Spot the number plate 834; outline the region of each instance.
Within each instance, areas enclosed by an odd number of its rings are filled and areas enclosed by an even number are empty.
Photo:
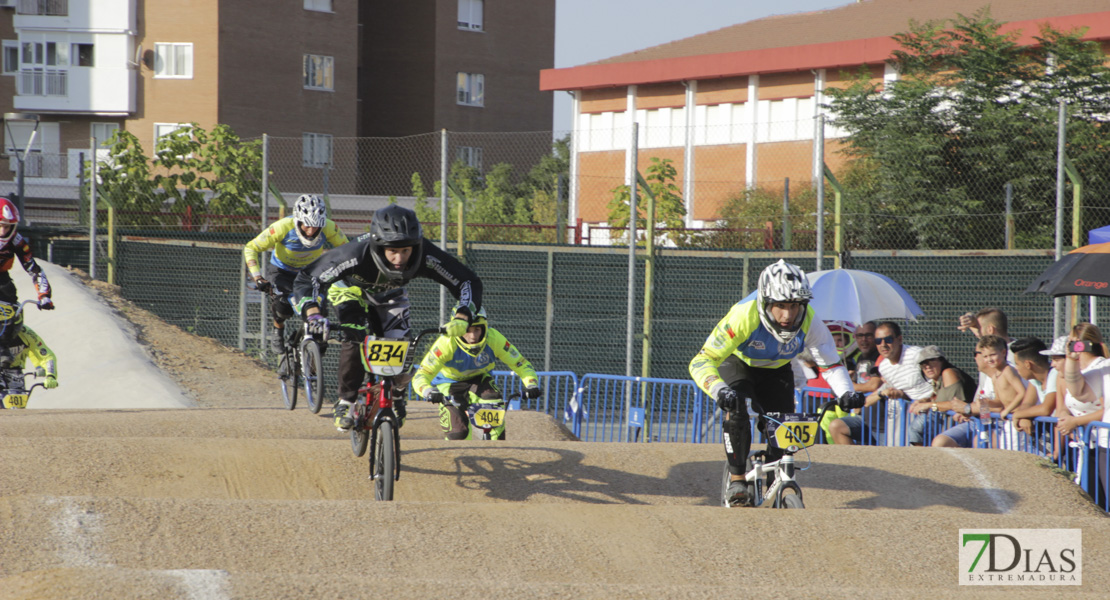
[[[362,343],[362,356],[364,365],[368,371],[378,375],[388,376],[400,374],[403,368],[406,354],[409,347],[409,340],[390,340],[374,339],[369,337]]]

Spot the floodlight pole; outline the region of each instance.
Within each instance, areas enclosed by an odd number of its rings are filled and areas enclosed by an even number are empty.
[[[34,123],[33,129],[26,145],[21,153],[18,148],[13,148],[18,163],[17,178],[17,197],[15,203],[19,213],[20,225],[25,219],[24,213],[25,169],[25,160],[28,150],[32,147],[40,122],[40,118],[38,114],[13,112],[3,114],[5,126],[9,139],[14,139],[9,124],[13,121],[19,122],[30,121]]]

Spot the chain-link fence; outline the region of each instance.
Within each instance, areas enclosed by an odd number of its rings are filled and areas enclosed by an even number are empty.
[[[264,226],[284,214],[301,193],[325,194],[333,217],[350,237],[365,232],[372,211],[392,201],[416,208],[432,241],[443,240],[484,278],[492,321],[546,370],[624,373],[627,358],[628,252],[611,246],[627,242],[628,218],[625,166],[631,155],[631,128],[585,128],[576,138],[552,136],[551,132],[503,134],[435,133],[396,139],[334,139],[324,136],[239,140],[221,132],[171,132],[157,145],[119,138],[98,153],[96,233],[90,244],[92,169],[67,167],[71,178],[26,177],[25,231],[32,233],[39,256],[88,270],[121,286],[125,296],[187,330],[257,353],[266,326],[262,298],[243,290],[242,246]],[[1057,162],[1058,123],[1046,119],[1046,126],[1002,125],[992,137],[963,131],[944,159],[910,154],[879,159],[851,154],[831,124],[821,131],[799,124],[754,128],[710,123],[689,137],[685,127],[644,126],[637,138],[638,189],[650,189],[658,224],[649,343],[652,376],[683,378],[688,361],[716,321],[751,288],[761,268],[783,255],[808,270],[815,268],[817,240],[823,238],[823,269],[834,264],[881,272],[901,283],[926,311],[926,318],[906,328],[908,343],[940,345],[964,367],[971,368],[969,340],[954,330],[957,315],[992,304],[1010,312],[1013,335],[1052,336],[1054,314],[1049,299],[1020,293],[1052,261],[1057,229],[1065,246],[1085,243],[1085,232],[1110,220],[1110,195],[1105,133],[1085,122],[1068,122],[1063,136],[1066,160]],[[411,285],[415,325],[429,326],[439,321],[437,286],[418,280]],[[642,373],[643,314],[638,307],[633,320],[633,373]],[[635,307],[645,306],[642,256],[631,284]],[[706,228],[686,228],[687,208]],[[825,179],[813,179],[815,164],[827,170]]]

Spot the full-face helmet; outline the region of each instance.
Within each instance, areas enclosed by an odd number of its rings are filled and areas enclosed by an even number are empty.
[[[764,269],[758,280],[757,309],[762,323],[780,342],[787,343],[795,338],[805,318],[808,303],[812,298],[812,291],[803,271],[797,266],[780,260]],[[772,304],[780,302],[796,302],[801,304],[801,309],[791,325],[782,328],[770,313]]]
[[[374,213],[370,227],[370,241],[373,258],[378,269],[391,280],[409,280],[414,276],[422,263],[423,241],[422,227],[414,211],[395,204],[379,209]],[[402,248],[412,246],[412,252],[406,264],[400,268],[395,267],[386,257],[384,252],[386,248]]]
[[[829,331],[833,336],[835,341],[838,335],[843,343],[837,344],[838,353],[842,356],[846,356],[852,354],[857,348],[855,341],[855,333],[857,325],[848,321],[831,320],[825,322]]]
[[[323,230],[326,224],[327,218],[326,205],[320,197],[315,195],[305,194],[299,197],[294,205],[293,216],[295,223],[295,228],[299,239],[306,248],[314,248],[320,245],[324,240]],[[306,236],[303,227],[319,228],[313,236]]]
[[[18,209],[12,201],[5,197],[0,197],[0,248],[4,248],[15,236],[20,218]]]
[[[486,313],[484,308],[481,308],[470,323],[469,328],[479,327],[481,331],[479,338],[473,343],[468,342],[464,335],[456,338],[457,345],[465,352],[472,356],[477,356],[486,347],[488,332],[488,322]]]

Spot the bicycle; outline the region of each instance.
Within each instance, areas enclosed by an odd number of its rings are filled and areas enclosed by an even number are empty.
[[[34,378],[42,377],[46,374],[44,368],[38,367],[33,371],[25,372],[20,368],[11,367],[12,357],[5,352],[0,358],[0,386],[2,386],[2,400],[0,406],[5,409],[25,409],[29,403],[29,399],[34,389],[40,387],[46,388],[42,382],[35,383],[28,388],[26,384],[26,377],[30,376]],[[0,333],[1,335],[23,310],[27,304],[41,305],[37,300],[26,300],[18,304],[0,301]]]
[[[318,414],[322,407],[325,392],[322,371],[322,352],[319,344],[327,341],[326,335],[320,340],[306,332],[304,325],[297,327],[283,328],[281,334],[286,336],[283,352],[279,361],[278,374],[284,404],[287,410],[294,410],[297,402],[298,390],[302,384],[309,410],[314,414]],[[267,293],[272,302],[287,302],[287,295],[282,294],[271,285]],[[248,288],[257,289],[253,282],[248,282]]]
[[[507,411],[511,409],[514,399],[518,408],[521,395],[518,391],[507,397],[499,399],[483,399],[469,391],[469,400],[466,404],[465,411],[471,423],[471,429],[467,439],[496,440],[503,441],[507,439],[505,431]],[[462,402],[453,397],[448,397],[446,401],[462,411],[463,409]]]
[[[422,330],[413,338],[384,338],[368,335],[360,346],[360,352],[367,371],[378,378],[378,382],[366,385],[359,389],[358,393],[363,395],[363,401],[355,402],[350,409],[349,416],[355,421],[350,430],[351,447],[356,457],[362,457],[370,447],[369,466],[370,478],[374,483],[376,501],[389,501],[393,499],[394,484],[399,478],[401,465],[399,429],[401,422],[394,410],[394,394],[406,390],[394,388],[394,378],[408,372],[413,361],[414,351],[423,337],[430,334],[441,334],[446,331],[440,327]]]
[[[750,506],[757,507],[763,506],[768,498],[772,499],[769,508],[804,509],[802,490],[795,479],[795,454],[815,444],[820,430],[819,424],[829,408],[836,405],[836,400],[831,400],[823,404],[818,415],[807,413],[766,413],[755,400],[750,400],[751,407],[748,411],[765,418],[767,423],[765,430],[768,448],[781,448],[785,454],[779,460],[764,462],[768,456],[766,450],[752,451],[745,463],[745,476]],[[721,504],[725,507],[739,506],[731,503],[727,491],[732,479],[726,461],[723,475],[721,493]],[[773,482],[768,481],[773,476]]]

